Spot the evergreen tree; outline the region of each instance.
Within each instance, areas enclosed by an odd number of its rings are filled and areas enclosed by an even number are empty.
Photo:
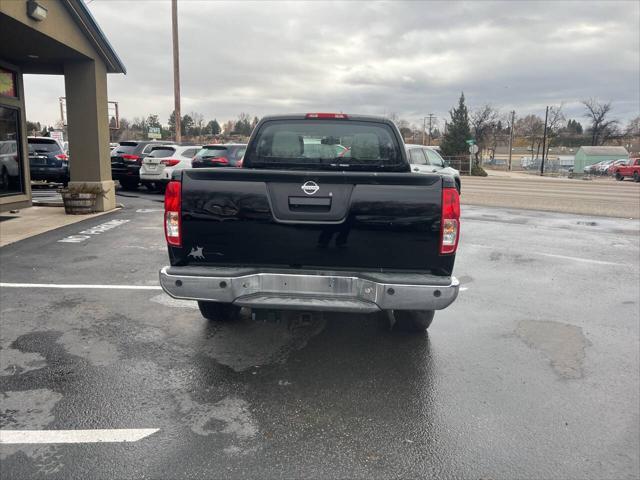
[[[221,128],[219,124],[216,119],[209,121],[205,129],[207,134],[213,135],[217,135],[221,133]]]
[[[472,139],[469,124],[469,119],[468,110],[465,101],[464,93],[462,93],[459,100],[458,106],[450,111],[451,121],[448,125],[447,133],[443,137],[442,141],[440,145],[442,152],[445,156],[452,156],[468,154],[468,146],[466,140]]]

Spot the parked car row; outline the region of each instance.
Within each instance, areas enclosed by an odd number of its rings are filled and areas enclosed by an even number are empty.
[[[614,175],[616,170],[618,166],[626,164],[628,161],[627,157],[622,159],[614,160],[607,160],[603,161],[590,165],[585,166],[583,170],[585,174],[605,176],[610,176]]]
[[[179,170],[193,168],[241,166],[241,162],[246,146],[245,144],[224,144],[202,145],[169,143],[154,141],[123,141],[111,151],[112,178],[118,181],[124,190],[135,190],[141,184],[151,190],[163,191],[171,179],[174,171]]]

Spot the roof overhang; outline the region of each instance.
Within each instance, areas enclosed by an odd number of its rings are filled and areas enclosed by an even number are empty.
[[[103,32],[92,15],[88,8],[82,0],[61,0],[75,21],[103,59],[107,67],[107,73],[122,73],[126,74],[126,68]]]

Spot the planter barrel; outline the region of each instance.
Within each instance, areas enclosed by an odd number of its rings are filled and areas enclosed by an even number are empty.
[[[93,213],[96,201],[96,194],[92,193],[79,193],[61,192],[65,209],[65,213],[74,215],[87,214]]]

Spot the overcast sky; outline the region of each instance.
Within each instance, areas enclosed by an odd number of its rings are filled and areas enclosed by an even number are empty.
[[[583,114],[579,101],[591,97],[613,102],[613,115],[624,122],[640,113],[640,2],[584,1],[558,2],[438,2],[378,3],[367,1],[327,2],[205,2],[182,0],[178,1],[183,113],[198,111],[208,119],[229,120],[244,111],[252,115],[287,112],[340,111],[349,113],[394,114],[419,124],[428,112],[438,116],[440,125],[462,90],[471,108],[490,103],[505,113],[514,108],[519,117],[531,112],[544,116],[544,106],[564,102],[567,116],[578,118]],[[109,98],[119,102],[121,117],[131,118],[156,113],[164,124],[173,108],[170,1],[93,0],[88,6],[126,66],[128,75],[109,75]],[[65,95],[62,77],[24,76],[28,120],[54,123],[58,117],[57,97]]]

